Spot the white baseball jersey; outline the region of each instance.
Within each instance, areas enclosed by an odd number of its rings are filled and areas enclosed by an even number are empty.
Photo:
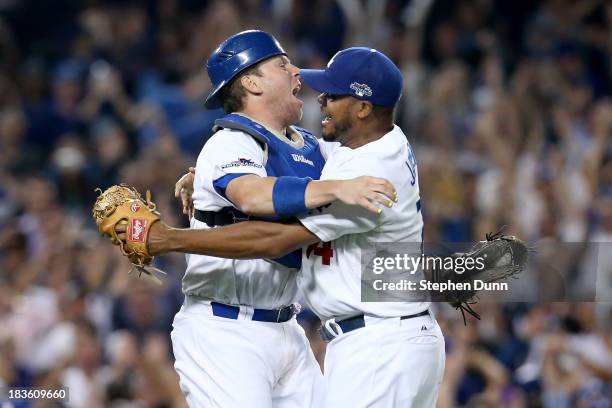
[[[332,318],[339,320],[361,314],[382,317],[397,317],[421,312],[429,308],[429,302],[361,302],[361,248],[366,246],[368,242],[421,242],[423,225],[420,209],[418,177],[415,158],[405,136],[399,127],[395,127],[380,139],[355,149],[337,147],[326,161],[321,179],[348,179],[366,175],[386,178],[397,188],[399,200],[392,208],[384,209],[381,215],[374,214],[360,207],[346,205],[338,201],[323,209],[314,211],[312,215],[300,217],[301,223],[319,238],[322,242],[303,250],[301,271],[298,277],[298,283],[307,304],[323,321]]]
[[[295,270],[264,260],[235,260],[192,254],[188,254],[186,274],[183,279],[183,292],[188,295],[193,295],[227,304],[253,306],[257,308],[273,309],[290,304],[296,300],[297,291]],[[222,129],[214,134],[204,146],[197,160],[194,184],[194,208],[205,211],[217,211],[225,207],[233,207],[232,203],[225,197],[225,188],[231,179],[243,174],[253,174],[263,177],[267,176],[265,168],[265,152],[252,136],[237,130]],[[191,219],[191,229],[209,228],[205,223]],[[289,143],[295,143],[299,145],[301,136],[293,133],[293,142],[279,135]]]

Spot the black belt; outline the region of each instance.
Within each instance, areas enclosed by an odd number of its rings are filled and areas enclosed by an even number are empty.
[[[265,309],[254,309],[254,310],[251,320],[255,321],[280,323],[288,321],[296,314],[299,313],[299,309],[295,305],[291,305],[283,308],[271,310]],[[222,317],[237,320],[240,312],[240,307],[215,302],[211,302],[212,310],[214,316]]]
[[[195,209],[194,214],[194,218],[199,221],[206,223],[209,227],[222,226],[249,220],[249,216],[231,207],[226,207],[217,212],[211,211],[204,211]]]
[[[343,320],[335,323],[341,328],[342,333],[347,333],[357,329],[365,327],[365,320],[364,315],[359,315],[354,317]],[[403,316],[400,317],[400,320],[403,320],[429,315],[429,310],[426,310],[415,314]],[[328,332],[324,325],[321,329],[321,335],[324,340],[329,341],[336,337],[329,333]],[[341,333],[336,333],[337,336]]]

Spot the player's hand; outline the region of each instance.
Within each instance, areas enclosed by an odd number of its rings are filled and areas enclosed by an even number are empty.
[[[183,214],[193,217],[194,211],[193,201],[192,197],[194,189],[193,187],[195,172],[195,167],[189,167],[189,172],[185,174],[176,182],[175,187],[175,197],[181,199],[182,205],[182,210]]]
[[[335,194],[337,199],[348,205],[357,205],[379,215],[382,211],[382,207],[390,208],[397,199],[397,193],[395,188],[387,179],[367,176],[362,176],[349,180],[342,180],[340,185]]]
[[[147,249],[152,256],[155,256],[163,253],[167,251],[165,234],[170,228],[161,221],[153,223],[150,228],[147,240]],[[115,224],[115,230],[120,241],[126,242],[127,238],[127,224]]]

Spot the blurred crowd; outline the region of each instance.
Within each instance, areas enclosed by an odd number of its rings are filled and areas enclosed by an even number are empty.
[[[256,28],[272,32],[297,66],[321,68],[338,49],[354,45],[372,46],[388,54],[404,72],[405,90],[396,117],[417,153],[426,241],[471,242],[502,226],[536,246],[539,241],[599,243],[599,262],[611,262],[612,220],[612,3],[601,0],[504,1],[500,0],[174,0],[140,1],[99,0],[73,1],[0,1],[0,386],[70,387],[69,407],[185,407],[174,370],[169,337],[172,319],[182,302],[181,280],[185,264],[182,254],[159,257],[158,266],[169,273],[161,287],[127,274],[129,266],[117,250],[98,236],[90,213],[97,189],[124,181],[142,190],[150,189],[167,223],[178,227],[188,225],[173,194],[174,183],[191,165],[211,132],[211,124],[223,112],[204,110],[202,103],[209,85],[204,62],[219,42],[240,30]],[[481,321],[470,320],[465,328],[459,313],[443,305],[435,305],[447,343],[447,367],[438,407],[546,407],[612,407],[612,297],[596,302],[564,303],[558,302],[480,303]],[[318,132],[321,120],[313,91],[301,90],[305,104],[302,125]],[[326,345],[317,337],[317,319],[306,310],[299,316],[321,363]],[[584,249],[560,262],[570,273],[584,269]],[[612,290],[612,279],[596,281]],[[567,254],[552,251],[550,261]]]

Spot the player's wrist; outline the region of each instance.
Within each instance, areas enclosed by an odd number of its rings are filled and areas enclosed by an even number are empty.
[[[332,180],[317,180],[309,183],[306,188],[305,193],[305,204],[310,210],[330,203],[337,200],[336,191],[336,183]]]
[[[171,228],[161,221],[158,221],[151,225],[148,237],[147,243],[147,247],[151,255],[156,256],[170,251],[169,245],[171,241],[169,238],[169,235]]]
[[[328,187],[329,193],[330,191],[331,198],[330,202],[338,200],[342,201],[342,192],[347,188],[345,180],[325,180],[328,184],[327,189]]]

